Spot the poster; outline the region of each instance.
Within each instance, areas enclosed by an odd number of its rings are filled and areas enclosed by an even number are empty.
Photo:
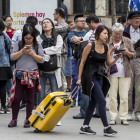
[[[16,30],[22,29],[24,24],[26,23],[26,18],[29,16],[36,16],[38,20],[38,22],[36,26],[37,29],[41,32],[42,29],[41,28],[42,20],[45,18],[49,18],[53,20],[54,22],[53,15],[54,11],[57,7],[57,0],[10,0],[10,15],[12,16],[13,20],[12,28],[14,28]]]

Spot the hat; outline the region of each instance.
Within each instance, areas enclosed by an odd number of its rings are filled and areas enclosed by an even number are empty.
[[[140,12],[138,11],[134,11],[130,13],[129,12],[128,19],[132,19],[134,17],[140,17]]]

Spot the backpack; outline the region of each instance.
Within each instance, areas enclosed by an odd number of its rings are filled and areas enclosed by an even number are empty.
[[[70,45],[72,49],[72,56],[76,59],[78,60],[79,46],[79,44],[75,44],[74,42],[69,42]],[[79,36],[75,31],[74,33],[75,35],[79,37]]]
[[[57,64],[57,55],[56,54],[54,55],[50,55],[50,59],[47,63],[46,60],[43,64],[39,63],[38,64],[39,71],[40,70],[46,72],[54,71],[58,69]],[[54,46],[54,42],[53,38],[48,38],[43,34],[41,34],[40,37],[42,38],[43,42],[41,44],[44,50],[44,48],[47,48],[53,46]]]
[[[78,47],[78,51],[77,55],[78,59],[77,60],[77,75],[79,71],[79,68],[81,61],[84,48],[88,45],[88,41],[83,41],[85,42],[81,42]],[[91,57],[92,56],[91,51],[94,51],[94,47],[95,43],[93,41],[91,50],[87,58],[86,62],[84,66],[83,71],[85,70],[89,63],[89,61]]]

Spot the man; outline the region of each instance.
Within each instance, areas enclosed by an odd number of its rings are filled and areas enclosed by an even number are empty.
[[[17,30],[13,36],[12,39],[12,44],[13,46],[16,42],[17,41],[23,40],[22,39],[22,30]],[[37,21],[38,21],[36,17],[34,16],[29,16],[28,18],[27,16],[26,23],[27,23],[31,24],[35,26],[37,25]],[[25,110],[26,108],[26,100],[25,93],[22,100],[22,104],[20,106],[20,110]],[[38,104],[37,101],[37,93],[35,93],[34,98],[34,110],[36,108]],[[37,36],[40,34],[38,30],[37,31],[36,37]]]
[[[88,31],[84,30],[85,24],[85,20],[83,16],[84,15],[76,15],[74,18],[75,25],[75,29],[73,31],[69,32],[68,36],[71,43],[72,45],[71,44],[71,48],[73,44],[75,46],[79,46],[77,45],[80,44],[83,40],[83,38],[87,32]],[[73,55],[73,53],[72,54],[72,60],[71,58],[72,68],[72,81],[71,90],[72,92],[76,86],[76,83],[78,79],[77,70],[77,61],[76,59]],[[80,93],[81,95],[81,90],[79,90],[75,96],[73,98],[73,103],[71,107],[74,107],[76,104],[76,100],[78,94],[78,106],[81,106],[81,98]],[[72,97],[74,95],[77,90],[77,87],[74,92],[72,93]],[[72,52],[73,52],[73,50],[72,48]]]
[[[128,103],[128,116],[127,120],[131,121],[133,120],[132,115],[133,111],[132,106],[132,102],[133,86],[135,89],[135,110],[134,115],[135,113],[135,119],[136,121],[140,121],[140,47],[139,47],[135,50],[136,58],[131,60],[131,66],[134,76],[131,80],[131,83],[128,95],[129,96]],[[140,12],[136,11],[129,13],[128,19],[130,20],[131,24],[126,28],[125,29],[123,35],[126,37],[130,38],[134,46],[135,46],[135,44],[140,38]]]
[[[61,0],[61,7],[65,12],[65,18],[68,19],[68,15],[67,6],[64,4],[64,0]]]
[[[54,20],[58,22],[57,23],[55,27],[57,34],[61,35],[63,39],[64,42],[63,47],[61,51],[61,74],[62,88],[61,86],[60,91],[64,91],[65,80],[64,71],[65,62],[67,58],[67,53],[68,49],[67,44],[67,37],[69,25],[65,22],[65,13],[63,9],[59,8],[56,8],[58,9],[55,9],[55,11],[53,15],[54,15]]]
[[[86,22],[89,28],[93,31],[92,35],[90,35],[89,40],[89,42],[93,42],[95,39],[95,32],[98,26],[102,25],[99,20],[99,18],[95,15],[93,14],[91,15],[86,18]],[[84,118],[85,114],[89,101],[89,97],[86,95],[82,94],[82,102],[80,110],[80,113],[77,115],[72,117],[75,119],[79,119]],[[96,106],[96,110],[97,110],[95,114],[94,115],[95,117],[99,117],[98,108],[98,106]]]

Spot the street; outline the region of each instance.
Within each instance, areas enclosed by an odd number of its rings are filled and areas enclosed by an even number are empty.
[[[44,133],[34,133],[34,128],[23,128],[23,123],[25,119],[25,112],[27,111],[21,111],[19,112],[18,125],[17,123],[18,126],[14,128],[8,128],[7,126],[9,122],[11,119],[11,113],[9,114],[0,114],[0,140],[39,140],[37,139],[44,140],[90,140],[94,139],[99,140],[106,140],[110,139],[125,140],[140,140],[140,122],[136,121],[131,121],[129,126],[126,126],[122,125],[118,117],[117,121],[117,125],[111,127],[115,130],[119,132],[118,133],[116,136],[109,138],[111,137],[104,137],[103,134],[103,127],[100,119],[98,118],[92,118],[90,125],[91,129],[97,133],[96,135],[87,135],[79,134],[79,130],[82,125],[83,121],[83,119],[76,120],[71,117],[79,113],[79,107],[77,106],[73,108],[70,108],[68,112],[66,114],[61,121],[62,125],[63,126],[56,126],[52,131]],[[110,121],[109,112],[107,112],[108,120],[109,121]]]

